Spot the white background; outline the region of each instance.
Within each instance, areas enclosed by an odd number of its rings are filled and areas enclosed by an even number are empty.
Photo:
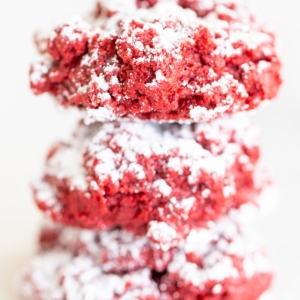
[[[28,68],[35,55],[32,39],[34,31],[42,25],[49,24],[68,18],[75,14],[82,14],[92,7],[93,0],[0,0],[0,158],[0,300],[14,300],[12,284],[15,274],[29,258],[35,247],[35,238],[41,216],[33,204],[29,187],[30,180],[39,174],[47,148],[53,140],[63,136],[70,130],[72,122],[62,114],[47,96],[37,98],[32,95],[28,87]],[[299,0],[243,0],[271,24],[279,34],[279,47],[283,58],[285,83],[278,100],[259,112],[256,119],[263,131],[262,140],[264,159],[275,177],[281,196],[281,203],[275,212],[259,226],[261,233],[265,238],[278,275],[275,283],[276,299],[285,300],[300,299],[300,275],[300,244],[299,239],[300,213],[300,145],[299,141],[300,121],[300,105],[299,101],[300,89],[300,31]]]

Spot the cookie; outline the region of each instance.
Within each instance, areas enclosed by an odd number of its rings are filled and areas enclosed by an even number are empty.
[[[259,240],[231,217],[226,217],[206,228],[193,229],[186,238],[176,247],[163,251],[144,236],[136,236],[126,230],[119,228],[103,231],[95,231],[72,228],[50,223],[43,226],[40,237],[40,252],[25,269],[21,278],[21,291],[25,299],[45,299],[49,300],[74,299],[82,300],[89,296],[88,300],[109,299],[199,299],[210,300],[214,299],[243,300],[255,300],[269,288],[272,278],[272,271],[267,257],[261,247]],[[33,298],[37,293],[40,298]]]
[[[244,204],[249,203],[257,204],[259,196],[270,183],[268,175],[261,176],[259,161],[258,132],[245,115],[237,115],[206,123],[198,124],[193,126],[173,124],[156,124],[145,122],[140,122],[95,124],[91,126],[80,125],[69,142],[55,144],[50,151],[42,179],[34,184],[35,199],[39,207],[46,215],[62,224],[92,229],[104,229],[116,226],[122,226],[137,233],[146,233],[147,227],[153,239],[163,231],[169,236],[165,239],[177,240],[186,235],[192,227],[198,227],[223,216],[231,209],[237,209]]]
[[[276,97],[281,82],[280,63],[276,52],[274,35],[261,25],[247,9],[231,1],[201,0],[189,1],[185,0],[153,1],[132,0],[124,1],[99,1],[94,16],[86,21],[75,18],[59,26],[41,43],[49,45],[41,50],[43,58],[32,65],[30,79],[31,87],[35,94],[50,93],[64,106],[77,106],[87,111],[87,122],[114,120],[124,118],[174,122],[198,122],[218,118],[227,113],[256,109],[262,101]]]

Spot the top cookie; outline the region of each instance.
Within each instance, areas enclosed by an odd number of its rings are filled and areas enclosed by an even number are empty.
[[[86,109],[90,121],[104,121],[122,118],[134,118],[158,121],[181,122],[195,122],[206,121],[220,117],[225,113],[232,113],[256,108],[263,100],[275,98],[281,83],[280,70],[280,62],[275,50],[274,35],[259,24],[248,10],[231,1],[217,0],[114,0],[108,1],[100,0],[94,13],[87,21],[75,18],[57,27],[47,39],[38,42],[47,42],[47,47],[39,47],[43,56],[41,61],[32,65],[30,79],[31,87],[35,94],[49,92],[64,106],[76,106]]]

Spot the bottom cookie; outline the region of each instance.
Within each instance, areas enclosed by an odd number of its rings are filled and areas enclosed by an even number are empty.
[[[52,250],[36,256],[23,272],[21,279],[20,292],[22,299],[29,300],[113,300],[117,299],[124,300],[170,300],[174,299],[185,300],[199,299],[204,300],[257,300],[269,288],[272,276],[270,273],[257,273],[248,278],[241,274],[234,272],[224,279],[216,283],[215,279],[209,280],[204,284],[199,284],[203,276],[198,264],[190,263],[184,263],[181,271],[162,274],[154,272],[147,268],[124,274],[103,273],[101,267],[94,264],[93,260],[85,256],[74,257],[71,253],[63,250]],[[219,277],[230,270],[225,262],[223,269],[219,268],[212,272],[219,272]],[[181,278],[181,274],[188,271],[189,280]]]
[[[156,248],[147,237],[138,237],[129,232],[119,228],[98,232],[65,227],[53,224],[49,224],[43,227],[40,242],[40,252],[22,273],[20,283],[20,293],[25,300],[113,300],[118,299],[127,300],[200,300],[257,300],[270,287],[272,279],[272,273],[269,262],[265,254],[256,238],[245,232],[240,224],[228,216],[205,229],[192,230],[186,239],[181,242],[179,246],[165,251]]]

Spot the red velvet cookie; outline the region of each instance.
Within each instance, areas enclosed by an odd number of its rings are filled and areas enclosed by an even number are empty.
[[[99,1],[95,15],[87,22],[76,18],[56,28],[47,40],[48,47],[40,51],[46,53],[41,61],[32,65],[30,81],[32,90],[37,94],[48,92],[56,97],[59,102],[66,106],[72,105],[87,109],[89,121],[97,120],[102,121],[123,118],[136,118],[161,121],[183,121],[192,122],[205,121],[219,117],[226,113],[255,109],[263,100],[275,98],[281,83],[280,72],[280,64],[275,50],[274,35],[259,24],[248,10],[231,1],[203,0],[182,0],[174,1],[132,0],[122,1]]]
[[[43,178],[34,185],[35,198],[38,205],[50,218],[63,224],[93,229],[103,229],[115,226],[122,226],[137,233],[145,234],[148,226],[148,234],[154,242],[164,237],[166,246],[189,234],[191,228],[202,226],[210,221],[217,220],[231,209],[237,208],[246,203],[256,204],[261,193],[270,183],[268,177],[260,176],[258,180],[256,175],[261,175],[258,164],[259,152],[257,130],[243,114],[206,123],[196,124],[192,126],[173,124],[160,125],[146,122],[134,123],[118,123],[96,124],[92,126],[79,126],[76,135],[67,143],[60,143],[53,147],[49,153]]]
[[[217,300],[221,299],[232,300],[256,300],[262,293],[268,289],[272,278],[272,274],[269,263],[257,240],[246,232],[231,218],[227,217],[217,222],[211,224],[209,228],[192,230],[185,240],[182,240],[179,246],[163,253],[167,259],[163,259],[161,265],[157,264],[162,257],[162,251],[157,249],[147,238],[135,236],[123,229],[116,229],[100,232],[64,227],[57,225],[49,224],[43,228],[40,241],[41,247],[41,252],[23,273],[21,284],[21,290],[26,299],[52,300],[75,299],[81,300],[118,299],[189,299]],[[38,292],[40,298],[32,297]]]

